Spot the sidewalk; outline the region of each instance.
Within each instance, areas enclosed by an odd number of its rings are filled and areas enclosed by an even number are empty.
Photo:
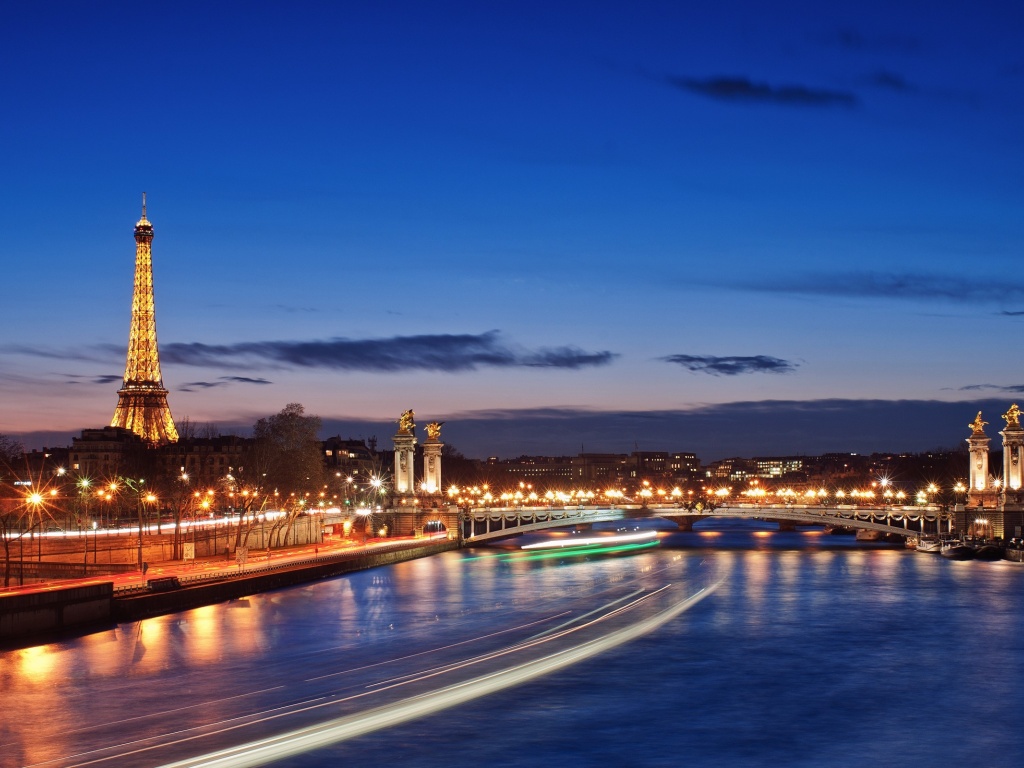
[[[238,564],[233,553],[230,559],[222,556],[206,557],[187,562],[176,560],[161,561],[149,564],[145,574],[137,570],[128,573],[51,581],[16,587],[0,588],[0,596],[38,591],[50,591],[75,586],[112,582],[116,592],[132,588],[139,589],[145,587],[147,582],[156,578],[177,577],[185,581],[198,577],[203,578],[231,577],[272,566],[284,566],[313,559],[332,559],[342,555],[367,553],[385,547],[422,545],[431,542],[432,538],[398,537],[362,541],[350,538],[333,537],[320,544],[310,544],[272,549],[249,550],[245,565]]]

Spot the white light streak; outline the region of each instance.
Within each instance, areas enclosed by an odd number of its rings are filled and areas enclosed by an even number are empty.
[[[593,545],[610,545],[621,543],[650,540],[657,537],[657,531],[645,531],[631,534],[619,534],[601,537],[579,538],[571,538],[541,542],[521,546],[522,550],[552,549]]]
[[[653,615],[593,639],[543,657],[377,708],[358,714],[338,718],[238,746],[167,764],[163,768],[245,768],[262,765],[437,713],[443,710],[534,679],[607,651],[657,629],[714,592],[721,582],[717,582]]]

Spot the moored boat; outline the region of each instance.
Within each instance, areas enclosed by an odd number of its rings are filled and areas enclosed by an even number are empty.
[[[932,537],[923,537],[918,540],[915,548],[917,552],[934,553],[940,553],[942,548],[942,543],[940,539]]]
[[[856,541],[874,542],[883,540],[883,532],[878,530],[868,529],[857,529],[855,537]]]
[[[940,554],[947,559],[956,560],[965,560],[974,559],[976,552],[975,548],[961,541],[955,540],[946,543],[942,545]]]
[[[1005,558],[1005,549],[995,544],[988,543],[978,547],[975,553],[975,559],[986,561],[993,561],[1000,560]]]

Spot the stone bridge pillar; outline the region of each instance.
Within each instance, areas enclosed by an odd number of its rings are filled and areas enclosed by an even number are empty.
[[[699,519],[699,516],[673,516],[673,520],[676,524],[679,530],[684,531],[692,531],[694,523]]]
[[[1019,509],[1024,503],[1024,431],[1019,422],[1019,410],[1017,405],[1013,404],[1007,413],[1002,416],[1006,422],[1006,427],[1000,433],[1003,438],[1003,508]]]
[[[395,465],[394,476],[394,492],[401,495],[415,493],[415,479],[414,464],[416,439],[414,433],[413,411],[409,410],[405,412],[399,422],[400,426],[398,432],[393,436]]]
[[[967,502],[967,506],[982,506],[981,497],[986,492],[992,493],[989,487],[989,447],[990,439],[984,432],[984,427],[987,422],[981,421],[981,412],[979,411],[974,422],[968,426],[972,428],[972,434],[966,441],[969,447],[970,462],[969,467],[969,488]]]

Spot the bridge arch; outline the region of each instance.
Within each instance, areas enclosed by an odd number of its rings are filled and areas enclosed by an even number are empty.
[[[952,514],[935,505],[912,507],[880,507],[777,505],[739,505],[697,510],[674,506],[648,507],[637,505],[623,505],[612,507],[598,507],[588,506],[566,507],[472,508],[460,511],[460,537],[465,544],[484,542],[526,533],[586,524],[623,520],[661,518],[674,521],[722,518],[792,522],[813,525],[838,525],[855,529],[872,530],[916,539],[927,533],[944,533],[951,529]]]

